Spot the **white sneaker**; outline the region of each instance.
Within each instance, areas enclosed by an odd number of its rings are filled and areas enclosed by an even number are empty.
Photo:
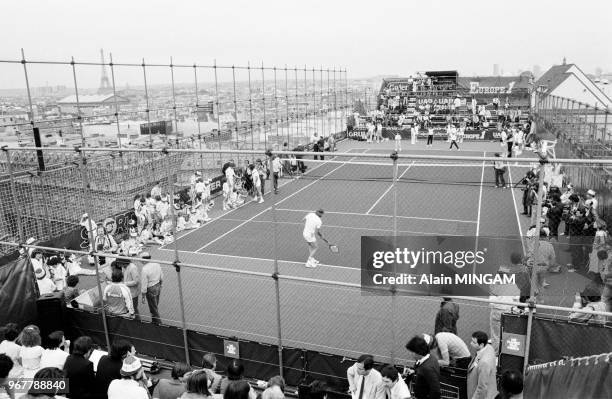
[[[258,202],[259,203],[263,203],[264,201],[262,197]]]
[[[306,267],[308,268],[312,268],[316,267],[316,266],[312,260],[313,259],[308,259],[308,260],[305,264]]]
[[[320,263],[319,261],[313,258],[312,261],[315,265],[319,265]]]
[[[212,220],[212,219],[208,217],[209,218],[204,218],[204,222],[208,222]]]

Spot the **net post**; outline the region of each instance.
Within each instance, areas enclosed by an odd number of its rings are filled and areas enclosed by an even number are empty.
[[[110,353],[111,348],[105,308],[100,280],[100,270],[99,259],[97,255],[93,255],[96,275],[96,284],[100,301],[100,307],[103,326],[107,349]],[[81,157],[81,161],[80,166],[83,189],[85,193],[85,204],[89,204],[92,206],[93,197],[91,191],[88,175],[87,159],[84,150],[79,147],[75,147],[75,151],[79,153]],[[90,255],[96,253],[94,233],[93,232],[94,227],[92,223],[92,218],[94,217],[94,213],[90,211],[87,220],[88,237],[90,244]]]
[[[283,377],[283,356],[282,352],[283,348],[282,339],[281,312],[280,287],[279,282],[278,255],[278,230],[277,225],[276,204],[274,200],[272,203],[273,229],[274,234],[273,241],[273,246],[274,272],[272,276],[274,280],[275,288],[276,310],[277,324],[277,334],[278,342],[277,346],[278,350],[279,372],[279,376]]]

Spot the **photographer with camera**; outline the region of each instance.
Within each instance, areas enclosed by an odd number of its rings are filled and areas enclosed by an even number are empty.
[[[522,204],[524,209],[522,214],[531,217],[532,213],[532,197],[534,189],[538,183],[536,174],[530,169],[519,183],[524,185],[523,192]]]

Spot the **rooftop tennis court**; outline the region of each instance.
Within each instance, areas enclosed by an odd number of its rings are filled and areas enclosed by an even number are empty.
[[[226,212],[200,228],[182,233],[174,243],[160,249],[153,255],[173,259],[176,244],[182,262],[273,274],[275,253],[280,274],[326,281],[360,284],[360,244],[362,235],[394,235],[394,212],[397,212],[397,234],[404,235],[518,236],[519,230],[512,190],[496,189],[492,181],[491,165],[484,162],[433,162],[426,160],[399,160],[398,183],[393,185],[392,160],[376,158],[344,159],[327,157],[323,162],[303,160],[308,167],[305,174],[296,179],[282,179],[279,195],[266,194],[264,203],[249,202],[237,209]],[[283,280],[280,285],[281,317],[284,344],[350,356],[360,352],[371,353],[384,358],[389,355],[390,343],[394,342],[395,356],[403,357],[405,340],[412,334],[433,330],[433,321],[439,305],[439,297],[398,297],[393,307],[389,297],[362,297],[359,287],[345,287],[322,283]],[[189,327],[217,334],[272,343],[276,343],[276,325],[273,280],[268,277],[237,275],[189,267],[182,270],[187,323]],[[303,216],[319,208],[325,209],[322,232],[341,249],[339,254],[332,253],[322,244],[316,257],[322,264],[314,270],[305,268],[307,249],[302,237]],[[477,328],[488,330],[488,308],[465,303],[462,307],[459,332],[467,334]],[[179,305],[176,296],[165,290],[160,306],[161,314],[178,319]],[[350,152],[390,154],[388,149],[353,148]],[[459,155],[485,156],[485,151],[462,151]],[[177,283],[170,281],[164,286],[172,290]],[[171,281],[175,276],[169,267],[167,275]],[[512,241],[508,245],[521,246],[520,241]],[[266,181],[266,191],[270,191],[271,181]]]

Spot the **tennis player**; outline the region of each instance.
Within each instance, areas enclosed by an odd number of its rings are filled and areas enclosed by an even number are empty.
[[[304,217],[305,223],[303,232],[303,236],[308,245],[309,253],[309,257],[306,263],[306,267],[315,268],[320,262],[313,258],[318,248],[317,240],[317,236],[323,238],[320,229],[322,225],[322,221],[321,218],[324,213],[323,209],[320,209],[313,213],[309,213]]]

